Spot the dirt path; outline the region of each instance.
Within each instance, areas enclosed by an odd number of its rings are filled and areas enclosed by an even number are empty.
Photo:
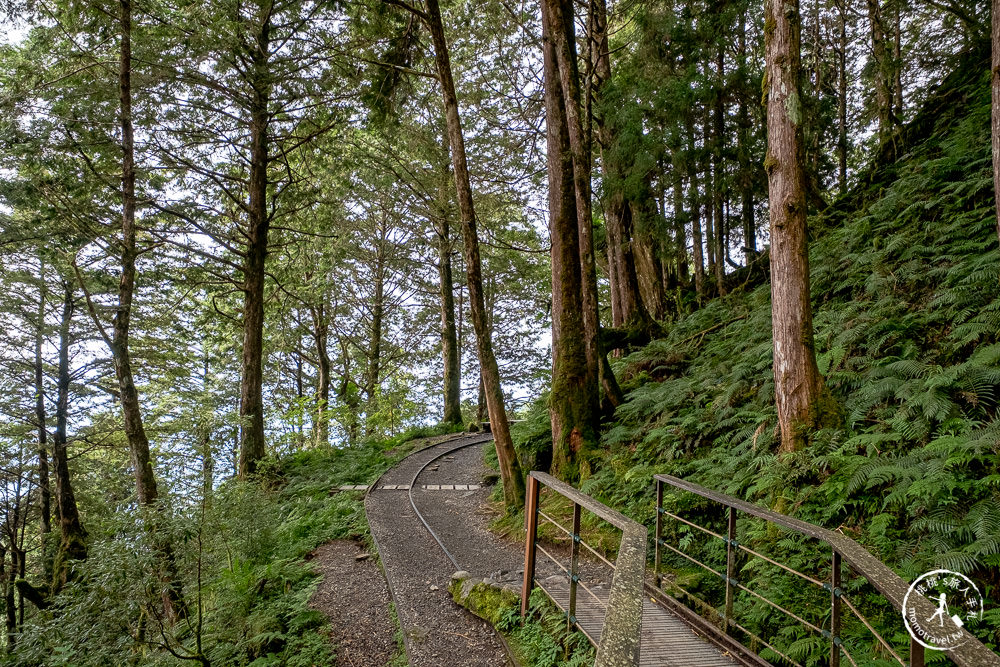
[[[451,576],[457,568],[415,513],[409,499],[409,488],[422,467],[437,456],[463,444],[485,442],[489,439],[477,434],[445,442],[414,453],[384,475],[366,497],[365,506],[371,532],[376,541],[403,631],[410,665],[414,667],[440,667],[444,665],[461,665],[465,667],[501,667],[508,664],[506,653],[494,629],[453,602],[447,589]],[[480,465],[474,470],[462,469],[460,478],[438,479],[438,485],[481,485],[485,470],[481,462],[481,447],[468,447],[465,451],[476,452]],[[463,494],[468,507],[478,510],[488,489],[465,489],[436,490],[445,494]],[[414,497],[423,496],[422,484],[435,484],[428,476],[440,471],[442,460],[436,472],[431,465],[417,481]]]
[[[310,607],[324,613],[330,620],[332,636],[336,645],[336,667],[383,667],[390,663],[397,649],[390,609],[391,598],[384,578],[373,556],[367,552],[363,544],[349,540],[338,540],[322,545],[313,554],[313,560],[322,579],[310,602]]]

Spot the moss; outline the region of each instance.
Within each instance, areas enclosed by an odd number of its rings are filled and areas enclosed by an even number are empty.
[[[548,599],[540,589],[533,591],[529,605],[529,613],[526,619],[521,620],[519,595],[512,590],[489,582],[473,578],[464,572],[455,574],[448,588],[456,602],[493,625],[503,637],[516,663],[524,667],[578,667],[593,664],[595,654],[593,648],[582,634],[568,629],[564,615]]]

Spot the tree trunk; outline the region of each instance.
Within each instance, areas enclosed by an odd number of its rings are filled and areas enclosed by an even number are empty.
[[[687,234],[686,228],[687,216],[684,209],[683,166],[680,149],[676,146],[672,151],[672,198],[674,229],[677,260],[677,271],[678,285],[682,287],[686,285],[690,279],[689,272],[689,266]]]
[[[136,482],[137,500],[140,506],[150,511],[148,528],[163,559],[164,571],[162,575],[165,591],[163,597],[164,613],[171,622],[179,613],[183,615],[182,591],[171,546],[158,532],[158,490],[151,462],[149,441],[144,428],[138,394],[132,371],[129,344],[132,303],[135,291],[137,254],[135,217],[136,207],[133,121],[132,114],[131,69],[131,33],[132,27],[131,0],[120,0],[121,39],[119,81],[120,105],[123,156],[122,169],[122,249],[118,307],[113,321],[112,356],[119,387],[125,433],[129,444],[131,461]]]
[[[873,55],[875,64],[874,71],[879,144],[883,143],[888,140],[892,130],[893,121],[892,104],[892,94],[890,86],[890,63],[885,43],[886,39],[884,25],[881,15],[879,0],[867,0],[867,5],[872,41]]]
[[[598,110],[593,121],[601,154],[606,183],[610,191],[605,204],[605,220],[607,231],[609,274],[613,306],[613,326],[648,326],[650,315],[641,297],[632,240],[633,232],[633,218],[631,208],[624,192],[623,181],[625,177],[623,166],[616,158],[613,149],[617,141],[616,131],[613,123],[605,118],[601,104],[601,94],[612,75],[607,30],[607,13],[605,0],[594,0],[590,5],[589,28],[591,45],[592,95],[598,102]]]
[[[652,219],[656,216],[655,201],[651,195],[651,188],[647,182],[641,189],[639,195],[630,202],[631,216],[636,223],[633,234],[635,263],[640,294],[646,306],[647,313],[654,319],[663,319],[665,310],[665,297],[663,279],[663,267],[661,259],[661,244],[659,238],[649,230],[653,226]],[[647,317],[645,329],[649,329],[649,317]]]
[[[442,143],[442,158],[440,180],[438,186],[437,219],[436,232],[438,243],[438,264],[441,316],[441,334],[443,366],[443,397],[444,405],[443,422],[451,424],[461,424],[461,369],[456,326],[453,277],[451,260],[452,246],[449,221],[450,211],[449,179],[450,173],[448,165],[449,149],[446,131]]]
[[[580,307],[583,281],[570,142],[549,11],[542,7],[544,73],[549,199],[549,225],[551,244],[552,302],[552,341],[553,369],[549,406],[553,440],[552,473],[565,479],[577,478],[579,471],[578,457],[585,455],[587,446],[596,442],[594,391],[587,383],[587,358],[582,311]]]
[[[51,580],[52,572],[52,564],[49,543],[51,532],[51,500],[50,477],[48,458],[48,444],[47,419],[44,396],[44,382],[42,349],[44,340],[46,290],[44,282],[45,278],[44,263],[40,261],[39,278],[39,300],[36,318],[34,353],[35,418],[37,423],[38,456],[39,526],[41,560],[46,580]]]
[[[368,353],[368,365],[365,375],[365,392],[369,405],[369,412],[379,386],[382,372],[381,363],[381,353],[383,334],[383,322],[385,306],[385,246],[386,240],[384,226],[380,230],[380,238],[376,250],[376,262],[373,280],[374,293],[371,306],[372,310],[372,327],[370,333]],[[366,433],[370,435],[373,425],[369,422],[366,426]]]
[[[122,236],[121,275],[117,310],[113,322],[112,355],[120,392],[125,432],[129,445],[139,504],[145,507],[154,504],[159,496],[150,458],[149,441],[144,429],[138,395],[132,371],[129,346],[132,303],[135,289],[137,253],[135,219],[136,204],[131,85],[131,0],[120,0],[121,42],[119,87],[123,155],[122,172]]]
[[[844,195],[847,191],[847,155],[848,149],[847,116],[847,99],[848,93],[846,60],[848,44],[846,27],[847,23],[847,0],[838,0],[839,18],[838,86],[838,140],[837,147],[839,172],[838,177],[840,194]]]
[[[511,438],[497,362],[494,354],[489,326],[485,309],[476,217],[456,94],[438,0],[426,0],[426,21],[430,30],[435,52],[435,59],[445,109],[459,209],[462,220],[464,251],[470,306],[490,420],[504,488],[505,505],[510,509],[521,506],[524,500],[524,482]]]
[[[802,107],[800,85],[800,30],[798,1],[767,0],[765,51],[767,75],[767,116],[768,150],[765,165],[769,180],[769,202],[771,229],[770,263],[771,267],[774,373],[778,418],[781,434],[781,451],[786,452],[801,448],[806,440],[804,430],[817,425],[824,386],[814,357],[806,221],[805,176],[803,166]]]
[[[329,445],[329,420],[331,377],[331,363],[328,346],[329,338],[329,324],[326,318],[325,302],[309,309],[313,323],[313,338],[316,349],[317,363],[317,387],[315,413],[314,438],[316,446],[324,447]]]
[[[17,564],[16,549],[13,545],[15,538],[11,537],[12,546],[9,550],[11,558],[11,564],[8,571],[6,567],[6,553],[0,551],[0,576],[4,581],[3,587],[4,591],[6,637],[7,641],[6,650],[7,655],[13,655],[16,648],[17,638],[17,624],[15,590],[15,583],[17,576]]]
[[[599,434],[599,384],[601,380],[601,355],[598,332],[596,277],[594,266],[591,194],[590,150],[586,140],[580,115],[581,97],[575,54],[573,6],[570,0],[548,0],[543,3],[543,31],[548,39],[547,49],[549,60],[545,82],[546,94],[551,100],[546,105],[546,124],[556,122],[551,141],[568,141],[570,161],[550,162],[550,167],[559,170],[554,174],[561,184],[557,192],[562,198],[570,195],[565,191],[562,170],[571,166],[579,248],[580,290],[578,303],[563,303],[562,307],[579,307],[581,312],[585,366],[581,376],[567,376],[559,379],[572,385],[574,406],[555,406],[549,409],[556,418],[571,416],[572,421],[564,421],[558,428],[564,443],[553,451],[553,469],[565,479],[570,480],[589,474],[589,450],[597,445]],[[571,333],[562,327],[560,346]],[[553,374],[563,374],[570,370],[564,367]],[[557,419],[553,419],[553,432],[557,429]],[[567,398],[564,394],[560,401],[565,402]]]
[[[705,295],[705,272],[703,242],[700,211],[701,201],[698,178],[698,164],[693,119],[689,112],[686,118],[686,126],[688,137],[688,158],[687,162],[689,182],[689,210],[692,224],[693,256],[696,292],[699,299]]]
[[[996,224],[998,239],[1000,241],[1000,0],[992,0],[991,39],[992,48],[991,65],[992,109],[991,136],[992,142],[993,168],[996,214],[997,220]]]
[[[727,254],[724,209],[724,195],[723,154],[725,138],[725,52],[720,42],[716,52],[716,88],[714,100],[712,158],[714,189],[713,196],[715,236],[715,277],[719,296],[724,296],[726,292],[724,280],[725,274],[725,261]]]
[[[69,365],[70,327],[75,304],[71,287],[65,283],[64,298],[59,333],[56,419],[56,427],[53,440],[53,458],[56,499],[60,528],[60,542],[54,559],[52,593],[58,592],[72,577],[69,568],[69,560],[83,560],[87,558],[86,532],[81,522],[70,478],[67,451],[67,427],[69,403],[70,375]]]
[[[270,220],[267,208],[269,105],[270,86],[266,71],[267,61],[270,55],[270,14],[261,25],[251,52],[250,63],[255,84],[251,88],[250,120],[249,129],[250,151],[249,195],[247,211],[246,252],[244,263],[244,280],[243,345],[241,367],[241,386],[240,417],[242,422],[239,467],[240,476],[245,478],[255,473],[258,463],[266,454],[263,407],[263,346],[265,267]]]
[[[747,66],[746,15],[741,13],[738,34],[739,71],[737,78],[740,88],[738,104],[738,120],[737,151],[739,166],[739,182],[741,194],[741,213],[743,233],[743,245],[746,264],[750,264],[756,257],[757,249],[753,194],[753,177],[749,151],[751,125],[748,100],[754,99],[746,84],[748,75]]]
[[[702,134],[701,168],[704,174],[704,190],[700,204],[704,206],[705,223],[704,228],[707,264],[708,273],[714,278],[716,271],[716,245],[714,223],[714,212],[713,203],[715,187],[711,165],[711,156],[712,136],[710,112],[710,107],[706,102],[703,115]]]
[[[893,11],[894,15],[894,27],[893,66],[892,70],[893,74],[893,87],[894,91],[893,100],[894,118],[896,125],[901,125],[903,118],[903,93],[902,76],[903,66],[901,44],[901,23],[900,2],[903,0],[892,0]]]

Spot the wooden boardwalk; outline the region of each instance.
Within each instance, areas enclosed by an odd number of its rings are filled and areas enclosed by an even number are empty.
[[[663,666],[670,667],[731,667],[740,664],[719,648],[696,633],[673,613],[646,597],[644,598],[640,650],[640,666],[645,667]],[[603,585],[589,586],[593,595],[578,586],[576,617],[579,624],[595,643],[599,643],[604,619],[604,606],[607,602],[608,590]],[[537,580],[537,584],[562,608],[567,609],[569,602],[569,584],[564,574]]]

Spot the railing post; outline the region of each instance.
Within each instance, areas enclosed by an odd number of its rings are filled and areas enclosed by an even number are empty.
[[[724,626],[723,631],[728,635],[730,631],[730,623],[732,619],[734,597],[735,593],[734,581],[736,566],[736,509],[730,506],[728,514],[727,547],[726,584],[725,597],[724,620]]]
[[[526,616],[528,610],[530,593],[533,587],[534,579],[538,515],[538,506],[540,487],[539,481],[529,474],[527,479],[526,500],[526,540],[524,573],[521,604],[521,614],[522,618]]]
[[[835,548],[832,553],[831,588],[831,652],[830,663],[831,667],[839,667],[841,662],[840,638],[841,626],[841,555]]]
[[[662,583],[660,571],[661,561],[661,550],[663,514],[663,481],[656,479],[656,510],[655,525],[654,548],[654,577],[656,586],[660,587]]]
[[[567,615],[567,630],[571,631],[575,620],[578,580],[578,564],[579,548],[581,540],[580,530],[581,512],[581,506],[574,502],[572,530],[571,560],[570,567],[569,600]]]
[[[924,646],[915,640],[911,638],[910,647],[910,667],[924,667],[925,663]]]

